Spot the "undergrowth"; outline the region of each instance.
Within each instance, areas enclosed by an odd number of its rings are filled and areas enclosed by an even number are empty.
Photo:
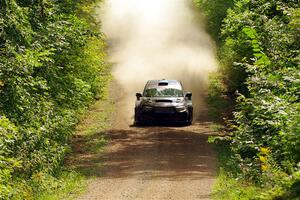
[[[95,155],[97,156],[101,155],[107,143],[106,130],[111,127],[112,119],[111,113],[113,113],[115,108],[108,95],[109,85],[107,85],[103,90],[105,96],[100,100],[96,101],[85,113],[81,115],[80,121],[76,126],[71,143],[72,150],[67,156],[63,171],[54,178],[51,176],[45,178],[45,183],[49,183],[47,187],[33,187],[36,188],[40,188],[40,191],[35,194],[35,199],[40,200],[49,200],[72,199],[76,198],[85,191],[90,180],[94,179],[94,173],[100,169],[92,163],[85,163],[95,167],[81,167],[80,163],[82,162],[79,155],[91,156]]]
[[[300,196],[300,185],[299,183],[300,173],[296,173],[292,176],[288,176],[278,168],[267,169],[262,178],[265,178],[264,182],[259,182],[255,183],[246,178],[243,173],[242,168],[238,164],[236,156],[232,150],[231,151],[230,139],[228,136],[224,136],[220,137],[213,136],[209,138],[209,142],[214,144],[217,152],[218,158],[218,174],[216,182],[213,189],[213,199],[218,200],[289,200],[298,200]]]
[[[234,198],[257,199],[300,199],[300,156],[299,152],[300,142],[300,98],[299,49],[300,5],[298,1],[286,1],[264,0],[257,1],[243,0],[228,0],[224,1],[214,0],[210,1],[204,0],[194,0],[201,12],[207,14],[208,24],[208,30],[216,40],[218,49],[217,53],[220,65],[217,75],[210,79],[209,98],[209,105],[214,116],[222,119],[226,114],[226,100],[229,99],[234,102],[229,119],[223,120],[223,124],[228,124],[226,135],[227,144],[217,143],[221,146],[225,144],[230,151],[230,159],[236,169],[235,173],[229,172],[224,168],[220,178],[228,175],[228,184],[219,184],[219,188],[224,187],[224,194],[231,189],[226,186],[233,184],[242,193]],[[229,199],[234,197],[228,195]],[[236,193],[231,191],[232,195]]]
[[[59,189],[73,187],[79,182],[80,176],[68,171],[62,172],[65,157],[71,150],[69,143],[75,126],[78,122],[82,113],[97,99],[105,97],[104,89],[109,81],[110,66],[106,63],[106,47],[103,34],[99,31],[99,24],[94,18],[92,12],[98,0],[60,1],[45,0],[41,1],[15,0],[0,0],[0,148],[0,199],[31,199],[43,192],[55,188]],[[62,184],[61,180],[73,180],[68,184]]]
[[[212,194],[213,194],[213,199],[218,200],[244,200],[257,199],[257,195],[261,190],[245,180],[240,176],[241,172],[239,168],[236,163],[233,152],[230,149],[230,144],[227,140],[226,137],[222,138],[216,137],[210,137],[208,142],[215,144],[215,148],[217,152],[218,158],[218,174],[216,182],[214,186]]]

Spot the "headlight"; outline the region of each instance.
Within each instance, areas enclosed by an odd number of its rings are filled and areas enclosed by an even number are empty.
[[[185,106],[179,106],[175,108],[177,112],[185,112],[187,110]]]
[[[147,99],[146,102],[148,104],[152,104],[153,102],[153,100],[151,99]]]
[[[184,101],[184,99],[176,99],[176,103],[183,103]]]
[[[142,110],[145,112],[149,112],[152,111],[153,108],[150,106],[143,106]]]

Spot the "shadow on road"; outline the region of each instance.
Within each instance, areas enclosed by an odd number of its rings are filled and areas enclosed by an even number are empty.
[[[155,179],[166,178],[169,180],[176,180],[180,179],[189,180],[205,178],[213,176],[216,170],[214,152],[210,144],[207,143],[208,136],[212,134],[207,125],[192,125],[194,126],[182,127],[148,126],[149,127],[131,127],[127,129],[117,129],[111,130],[106,133],[109,143],[103,153],[91,154],[78,154],[75,161],[75,169],[87,176],[93,176],[105,178],[119,178],[140,177],[144,179]]]

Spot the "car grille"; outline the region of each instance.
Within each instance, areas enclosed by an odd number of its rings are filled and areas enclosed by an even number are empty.
[[[172,103],[174,101],[170,100],[163,99],[159,99],[155,101],[158,103],[161,103],[159,102],[164,103]]]
[[[157,107],[159,108],[155,108],[155,113],[159,113],[164,114],[165,113],[166,114],[170,114],[175,113],[175,112],[174,108],[170,107]]]

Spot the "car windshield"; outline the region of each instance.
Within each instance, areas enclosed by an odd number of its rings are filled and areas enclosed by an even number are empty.
[[[175,86],[169,85],[167,86],[159,86],[147,88],[145,89],[144,94],[145,97],[183,97],[183,92],[182,90],[179,86]]]

